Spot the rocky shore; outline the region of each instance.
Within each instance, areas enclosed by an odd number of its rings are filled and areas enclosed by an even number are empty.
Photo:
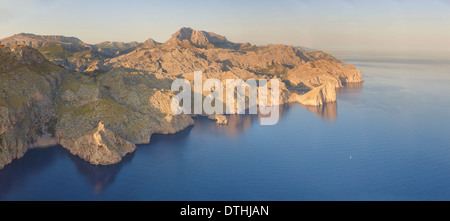
[[[276,78],[280,80],[280,103],[296,102],[310,106],[320,106],[330,102],[336,102],[336,88],[343,87],[347,84],[363,81],[361,72],[352,65],[345,65],[339,60],[324,52],[307,52],[295,47],[284,45],[257,46],[246,43],[232,43],[224,37],[213,33],[186,28],[182,28],[163,44],[150,39],[143,43],[133,43],[106,42],[95,45],[89,45],[74,37],[54,36],[42,36],[30,34],[19,34],[0,40],[0,169],[13,160],[23,156],[27,150],[31,148],[61,145],[72,153],[93,164],[106,165],[120,162],[122,157],[136,149],[136,144],[150,143],[153,133],[169,134],[180,131],[194,123],[193,116],[184,114],[173,115],[170,104],[176,93],[170,90],[171,84],[176,78],[183,78],[192,81],[193,71],[202,71],[205,78],[230,79],[272,79]],[[227,124],[227,117],[223,115],[212,115],[208,117],[220,124]]]

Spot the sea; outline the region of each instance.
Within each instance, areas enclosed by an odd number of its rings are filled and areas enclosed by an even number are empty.
[[[450,200],[450,56],[430,56],[388,53],[370,53],[344,52],[335,54],[348,65],[352,64],[362,71],[365,83],[349,84],[337,91],[337,102],[321,107],[307,107],[297,104],[281,106],[279,122],[275,125],[260,125],[258,115],[230,115],[229,125],[218,125],[213,121],[197,117],[194,125],[172,135],[153,134],[149,144],[139,145],[134,153],[129,154],[118,164],[106,166],[96,166],[88,163],[59,146],[29,150],[23,158],[14,161],[0,170],[0,200],[5,201],[63,200],[176,201],[219,200],[224,201],[348,201],[389,201],[393,200],[420,201]]]

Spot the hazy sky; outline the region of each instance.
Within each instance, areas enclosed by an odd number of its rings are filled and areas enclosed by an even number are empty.
[[[195,29],[211,31],[225,36],[230,40],[236,42],[249,42],[256,45],[279,43],[317,48],[325,50],[437,50],[450,51],[450,1],[440,0],[423,1],[401,0],[394,1],[380,0],[368,1],[346,0],[326,0],[322,1],[304,0],[261,1],[227,0],[217,1],[213,0],[205,1],[188,0],[180,1],[135,1],[55,0],[0,0],[0,38],[23,32],[39,34],[51,34],[75,36],[88,43],[97,43],[103,41],[143,41],[150,37],[160,42],[164,42],[177,30],[182,27],[191,27]]]

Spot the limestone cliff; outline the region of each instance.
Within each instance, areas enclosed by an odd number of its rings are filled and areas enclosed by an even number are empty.
[[[64,69],[46,60],[39,52],[27,46],[14,46],[10,47],[4,47],[0,49],[0,137],[0,168],[14,159],[21,157],[25,153],[27,149],[32,147],[54,145],[57,143],[54,133],[54,127],[57,120],[55,112],[52,108],[56,98],[55,93],[61,82],[62,77],[65,73]]]
[[[315,88],[308,92],[304,94],[300,95],[294,92],[289,98],[289,102],[297,102],[307,106],[321,106],[325,104],[326,103],[335,102],[336,100],[336,89],[333,83],[332,82],[328,82]]]
[[[0,168],[9,163],[14,159],[19,158],[30,148],[56,145],[60,144],[74,154],[92,163],[105,165],[119,162],[124,155],[135,150],[135,144],[148,143],[153,133],[175,133],[193,124],[192,117],[185,115],[174,115],[171,110],[170,102],[175,93],[166,89],[170,87],[171,79],[158,79],[153,75],[116,70],[97,76],[70,71],[48,61],[36,50],[27,46],[0,47],[0,80]]]
[[[60,143],[72,153],[72,154],[77,155],[93,164],[107,165],[117,163],[121,161],[122,157],[128,153],[133,152],[136,148],[136,146],[130,142],[123,139],[119,136],[108,129],[106,129],[103,123],[99,121],[98,127],[92,131],[74,140],[70,140],[62,139]]]
[[[165,134],[175,133],[193,124],[193,115],[176,115],[172,113],[170,103],[175,94],[170,87],[174,79],[183,78],[193,82],[193,71],[203,71],[203,78],[217,78],[224,82],[227,79],[253,79],[280,79],[280,103],[296,102],[309,106],[323,106],[327,103],[336,102],[336,89],[351,83],[363,81],[361,72],[351,65],[344,65],[341,61],[326,53],[317,51],[307,51],[300,48],[280,44],[264,46],[256,46],[249,43],[234,43],[215,33],[182,28],[163,44],[150,39],[143,43],[104,42],[96,45],[89,45],[76,38],[60,36],[39,36],[31,34],[21,34],[0,40],[9,46],[0,46],[0,168],[23,155],[30,148],[48,146],[59,144],[74,154],[91,163],[105,165],[119,162],[126,154],[136,150],[136,144],[150,143],[152,134],[159,133]],[[214,114],[206,117],[215,120],[219,124],[229,124],[227,115]],[[29,46],[15,45],[24,44]],[[246,91],[247,100],[249,95]]]

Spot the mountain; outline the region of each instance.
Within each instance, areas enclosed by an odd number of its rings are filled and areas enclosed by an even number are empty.
[[[241,44],[237,44],[227,41],[226,37],[210,32],[195,30],[190,28],[184,27],[175,32],[172,36],[165,44],[177,44],[188,43],[196,46],[197,47],[207,47],[228,48],[238,48]]]
[[[138,47],[130,53],[112,58],[102,64],[101,71],[110,70],[116,68],[124,68],[156,74],[166,77],[183,75],[198,70],[216,75],[221,79],[220,75],[236,75],[237,72],[247,76],[262,75],[280,78],[287,83],[289,88],[302,88],[307,91],[317,86],[324,82],[319,80],[312,82],[313,78],[319,76],[320,79],[326,79],[333,82],[336,87],[342,87],[345,83],[359,82],[363,80],[357,69],[352,66],[344,66],[340,60],[329,54],[319,51],[307,52],[297,47],[279,44],[264,46],[255,46],[248,43],[237,43],[229,42],[225,37],[209,32],[193,30],[189,28],[181,28],[165,43],[150,47]],[[356,73],[356,77],[351,76]]]
[[[109,165],[121,161],[122,157],[136,149],[136,144],[150,143],[153,133],[175,133],[193,124],[195,115],[174,115],[171,109],[171,101],[175,94],[171,89],[172,81],[181,77],[193,81],[193,71],[202,71],[205,77],[219,79],[223,81],[227,79],[280,79],[280,103],[298,102],[305,105],[320,106],[336,101],[336,89],[351,83],[363,81],[361,72],[352,65],[344,65],[341,61],[326,53],[317,51],[309,52],[292,46],[279,44],[263,46],[256,46],[249,43],[234,43],[215,33],[195,30],[188,28],[180,28],[167,42],[159,43],[150,38],[143,43],[104,42],[94,45],[86,44],[76,38],[59,36],[42,36],[30,34],[20,34],[1,39],[0,52],[0,168],[23,155],[29,148],[49,146],[59,144],[74,154],[93,164]],[[227,124],[227,116],[215,114],[209,115],[203,114],[221,124]]]
[[[0,168],[15,159],[23,156],[27,149],[36,146],[41,146],[56,145],[55,140],[48,135],[54,133],[54,128],[53,119],[56,119],[55,112],[52,107],[56,97],[55,91],[60,87],[61,78],[64,73],[64,69],[48,61],[36,50],[28,46],[16,46],[4,47],[0,47],[0,153]]]
[[[0,46],[0,168],[9,163],[14,159],[22,157],[29,148],[51,146],[59,144],[74,154],[93,164],[100,164],[105,165],[119,162],[125,154],[134,151],[137,143],[148,143],[152,133],[174,133],[192,124],[193,120],[190,116],[182,115],[175,116],[170,110],[170,102],[173,94],[162,89],[170,87],[170,80],[159,80],[150,75],[144,76],[131,75],[119,70],[103,75],[95,76],[70,70],[50,62],[37,50],[28,46]]]
[[[94,45],[92,45],[85,43],[79,39],[74,37],[68,37],[56,35],[39,35],[24,33],[20,33],[6,38],[0,39],[0,44],[7,46],[20,45],[26,45],[37,49],[49,60],[59,65],[78,71],[84,71],[90,67],[90,66],[98,61],[103,60],[127,53],[140,45],[140,43],[134,42],[127,43],[119,42],[104,42]]]
[[[21,33],[0,40],[1,44],[6,46],[21,45],[31,46],[29,47],[38,48],[49,47],[57,45],[60,46],[66,50],[71,51],[81,51],[86,50],[90,48],[90,46],[86,44],[79,39],[74,37],[68,37],[57,35],[50,35],[46,36],[27,33]]]
[[[162,43],[157,42],[151,38],[148,39],[142,43],[141,47],[146,48],[150,48],[148,49],[154,48],[160,45]]]
[[[20,65],[31,65],[43,63],[46,59],[42,54],[37,51],[32,49],[31,47],[15,45],[14,46],[6,47],[0,44],[1,59],[1,63],[0,69],[2,73],[5,73],[16,67]]]

